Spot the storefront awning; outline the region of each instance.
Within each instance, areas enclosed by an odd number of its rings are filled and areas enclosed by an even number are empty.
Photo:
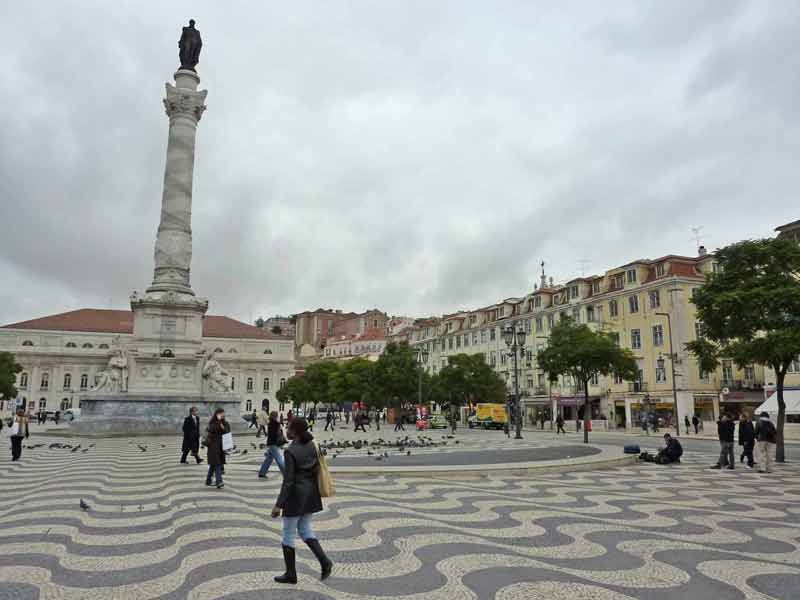
[[[786,410],[786,415],[800,415],[800,389],[784,389],[783,393]],[[758,413],[766,411],[774,418],[778,413],[778,402],[776,390],[772,389],[766,390],[767,400],[758,407],[755,412]]]

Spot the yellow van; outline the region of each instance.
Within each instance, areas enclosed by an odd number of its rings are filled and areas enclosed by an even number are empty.
[[[508,421],[508,416],[505,404],[491,403],[479,403],[476,407],[476,412],[474,416],[469,418],[468,424],[470,428],[476,427],[503,429]]]

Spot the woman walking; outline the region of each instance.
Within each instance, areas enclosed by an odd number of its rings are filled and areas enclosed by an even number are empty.
[[[285,463],[283,483],[271,515],[274,519],[283,514],[283,531],[282,548],[287,572],[274,578],[277,583],[297,584],[297,578],[295,558],[295,531],[303,539],[320,563],[322,581],[331,574],[333,563],[325,554],[314,534],[311,524],[313,513],[320,512],[323,508],[317,480],[319,466],[318,449],[308,428],[308,422],[302,418],[294,418],[288,427],[287,434],[291,442],[285,452]]]
[[[207,453],[208,469],[206,481],[207,486],[213,485],[211,479],[213,474],[215,478],[215,484],[218,489],[224,487],[222,476],[225,457],[222,446],[222,436],[230,431],[230,425],[225,419],[225,414],[224,409],[219,408],[215,411],[207,429]]]
[[[266,435],[266,446],[265,457],[259,470],[258,475],[259,478],[267,478],[267,473],[273,461],[275,461],[282,475],[285,469],[283,453],[281,452],[281,448],[286,442],[282,432],[277,412],[272,411],[269,416]]]
[[[22,440],[29,437],[28,420],[23,409],[18,409],[15,416],[12,421],[9,434],[11,441],[12,461],[17,461],[21,457],[22,447]]]

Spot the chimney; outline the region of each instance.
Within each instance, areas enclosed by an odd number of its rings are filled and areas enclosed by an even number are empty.
[[[704,245],[700,245],[698,249],[698,256],[705,256],[707,255],[707,251],[705,246]]]

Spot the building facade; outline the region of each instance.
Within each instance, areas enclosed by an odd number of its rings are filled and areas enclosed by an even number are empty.
[[[0,351],[12,352],[23,369],[17,376],[18,397],[15,402],[32,412],[41,409],[52,411],[78,407],[80,395],[90,390],[99,374],[107,366],[109,353],[117,338],[123,342],[133,337],[133,312],[124,310],[82,309],[0,327]],[[208,315],[203,320],[203,349],[215,350],[217,359],[230,379],[230,388],[242,396],[241,411],[251,411],[273,401],[276,391],[295,373],[293,341],[228,317]],[[0,410],[10,411],[10,401],[3,401]]]
[[[377,361],[379,357],[384,351],[386,344],[386,337],[383,331],[379,330],[369,330],[366,333],[349,337],[343,336],[338,339],[329,339],[328,344],[323,351],[323,358],[330,360],[348,360],[354,358],[366,358],[372,361]]]
[[[676,396],[678,419],[683,426],[685,416],[697,414],[705,421],[712,421],[721,409],[738,412],[741,408],[757,406],[763,396],[764,370],[758,365],[739,370],[732,361],[727,361],[714,373],[701,373],[697,362],[685,349],[685,344],[703,333],[691,301],[692,291],[703,283],[705,274],[716,268],[713,257],[702,251],[695,257],[670,255],[653,260],[639,260],[608,270],[602,275],[577,278],[555,286],[543,276],[532,292],[522,297],[505,299],[493,305],[420,321],[390,337],[391,341],[407,341],[413,346],[424,345],[430,355],[425,369],[435,373],[447,364],[448,356],[459,353],[480,354],[506,380],[509,390],[513,389],[513,360],[503,340],[502,331],[507,326],[524,328],[527,334],[524,352],[517,357],[520,394],[528,415],[541,412],[549,419],[558,412],[569,420],[582,415],[583,393],[568,377],[550,385],[545,373],[536,364],[536,353],[546,346],[552,327],[565,316],[615,336],[619,344],[632,350],[639,367],[639,376],[633,381],[622,381],[612,377],[597,377],[590,386],[592,418],[606,418],[612,427],[638,427],[643,415],[656,415],[666,423],[673,419]]]
[[[388,317],[385,313],[377,309],[373,309],[360,313],[346,312],[336,309],[320,309],[313,311],[306,311],[295,315],[295,324],[296,328],[295,345],[303,357],[312,359],[323,355],[329,339],[340,341],[344,338],[364,335],[372,331],[385,331],[387,325]]]

